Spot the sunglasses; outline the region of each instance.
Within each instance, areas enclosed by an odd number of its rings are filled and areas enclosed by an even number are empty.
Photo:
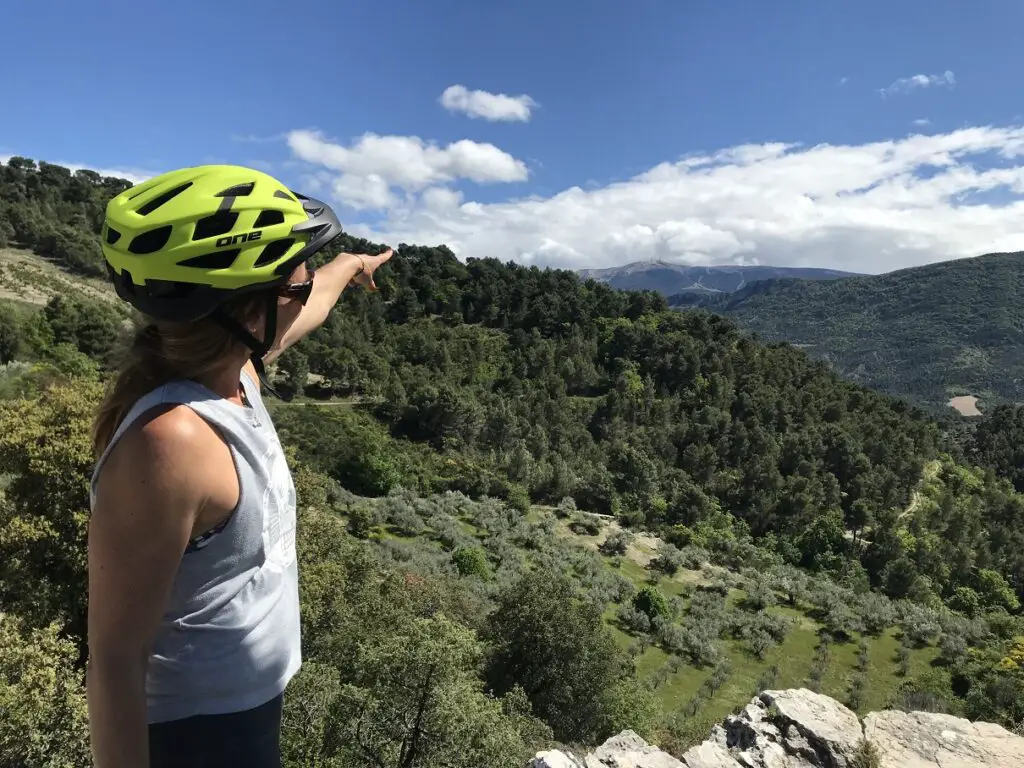
[[[312,290],[315,270],[308,270],[308,279],[302,282],[285,284],[279,287],[277,291],[279,296],[291,299],[296,299],[304,306],[308,300]]]

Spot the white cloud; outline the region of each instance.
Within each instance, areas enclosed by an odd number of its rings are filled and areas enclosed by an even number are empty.
[[[527,180],[528,172],[526,164],[491,144],[463,139],[442,147],[413,136],[382,136],[367,132],[349,147],[327,141],[318,131],[296,130],[287,135],[288,146],[299,159],[337,171],[341,174],[334,184],[335,195],[338,199],[355,208],[389,208],[397,202],[390,188],[396,187],[409,192],[419,191],[429,186],[465,179],[480,183],[513,182]]]
[[[932,125],[932,121],[927,118],[920,118],[912,121],[912,124],[919,127],[926,127]]]
[[[530,119],[532,109],[538,105],[529,95],[510,96],[505,94],[496,94],[481,90],[469,90],[463,85],[457,84],[446,88],[439,98],[439,102],[449,111],[463,113],[472,118],[482,118],[489,121],[518,121],[525,122]]]
[[[951,87],[955,85],[955,74],[947,69],[942,75],[933,75],[917,74],[909,77],[899,78],[887,87],[879,90],[883,98],[896,93],[906,93],[920,88],[939,87]]]
[[[819,266],[874,272],[999,250],[1024,250],[1024,127],[973,127],[956,131],[862,144],[801,146],[781,143],[740,146],[660,164],[626,181],[591,190],[572,187],[550,197],[534,196],[487,204],[464,199],[445,185],[445,173],[416,172],[408,191],[373,228],[348,222],[352,231],[381,243],[447,244],[461,257],[489,257],[575,268],[609,266],[638,260],[657,259],[704,265],[731,263]],[[356,172],[344,153],[337,159],[328,145],[315,144],[342,174]],[[361,194],[371,198],[379,191],[371,182]]]

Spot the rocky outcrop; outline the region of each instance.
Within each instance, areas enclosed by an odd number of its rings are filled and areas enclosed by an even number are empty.
[[[866,715],[864,722],[865,738],[877,746],[882,766],[900,766],[904,768],[986,768],[990,766],[1011,767],[1024,766],[1024,739],[995,724],[984,722],[972,722],[948,715],[918,712],[885,711]]]
[[[997,725],[932,713],[889,711],[870,713],[862,724],[851,710],[829,697],[804,689],[765,691],[753,699],[739,714],[731,715],[712,729],[709,739],[685,752],[679,760],[647,742],[630,730],[613,737],[582,759],[558,750],[537,753],[529,768],[1024,768],[1024,739]]]

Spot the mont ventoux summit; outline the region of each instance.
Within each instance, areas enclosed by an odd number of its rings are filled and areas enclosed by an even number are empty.
[[[457,63],[440,45],[456,24],[483,25],[482,16],[415,6],[412,21],[349,8],[323,11],[346,29],[387,30],[397,41],[378,64],[339,81],[348,124],[314,98],[284,122],[280,112],[254,115],[247,129],[209,117],[200,125],[137,88],[138,113],[160,116],[130,133],[107,113],[86,110],[82,94],[105,65],[95,47],[90,16],[50,18],[37,36],[28,15],[0,59],[41,63],[10,88],[0,134],[0,767],[83,768],[92,764],[85,680],[92,419],[136,318],[115,298],[99,245],[107,201],[155,172],[210,161],[262,166],[298,190],[306,188],[335,204],[347,231],[312,259],[322,266],[335,252],[396,253],[374,276],[380,292],[347,290],[326,323],[267,367],[280,398],[265,397],[296,482],[303,664],[285,692],[280,747],[286,768],[998,768],[1024,765],[1024,227],[1019,223],[1022,129],[982,86],[984,76],[1019,70],[1023,57],[1006,18],[978,28],[983,10],[927,13],[878,7],[902,53],[864,54],[864,39],[891,45],[866,10],[687,10],[713,33],[714,58],[686,23],[589,10],[598,26],[581,33],[559,7],[544,12],[561,45],[541,46],[549,32],[522,16],[528,3],[504,13],[501,33],[461,35]],[[196,105],[216,96],[204,89],[232,51],[210,48],[202,70],[154,59],[118,85],[187,81]],[[245,94],[296,88],[261,60],[234,80]],[[659,106],[653,86],[717,107],[686,113]],[[511,83],[494,57],[522,62],[520,75],[536,88]],[[327,54],[310,45],[307,71],[333,72]],[[182,32],[179,5],[154,27]],[[608,97],[636,121],[608,120]],[[648,40],[649,47],[607,45],[616,36]],[[451,84],[468,66],[479,88]],[[541,52],[525,58],[518,44],[532,36]]]

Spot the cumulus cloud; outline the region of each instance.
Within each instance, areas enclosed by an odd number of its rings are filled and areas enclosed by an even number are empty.
[[[418,171],[411,176],[408,192],[372,227],[349,221],[351,231],[383,243],[447,244],[461,257],[488,257],[573,268],[609,266],[640,260],[658,259],[691,264],[762,264],[827,267],[874,272],[999,250],[1024,250],[1024,127],[974,127],[950,132],[854,145],[801,146],[783,143],[743,145],[663,163],[628,180],[595,189],[569,188],[550,197],[533,196],[493,203],[465,200],[444,182],[455,173]],[[325,167],[352,174],[355,165],[325,149],[321,154]],[[394,179],[376,168],[385,182]],[[375,195],[372,182],[363,194]]]
[[[526,164],[491,144],[463,139],[442,147],[414,136],[382,136],[371,133],[364,134],[349,147],[326,140],[318,131],[296,130],[287,134],[287,142],[295,156],[304,161],[325,167],[341,173],[333,186],[337,198],[354,208],[385,208],[393,206],[397,199],[392,193],[393,186],[413,193],[429,186],[465,179],[480,183],[517,182],[529,178]]]
[[[530,120],[532,109],[538,105],[529,95],[510,96],[502,93],[496,94],[481,90],[470,90],[459,83],[446,88],[439,98],[439,102],[449,111],[463,113],[472,118],[480,118],[490,121],[516,121],[525,122]]]
[[[955,74],[947,69],[942,75],[935,75],[918,74],[898,79],[888,86],[879,91],[883,98],[898,93],[907,93],[917,89],[933,87],[951,87],[955,85]]]

